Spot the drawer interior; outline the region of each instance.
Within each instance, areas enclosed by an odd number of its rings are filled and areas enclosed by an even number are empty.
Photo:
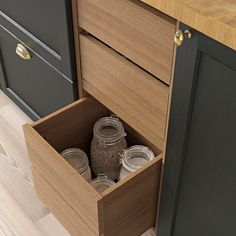
[[[28,151],[32,164],[33,174],[36,186],[36,190],[40,198],[58,218],[73,235],[86,232],[86,235],[123,235],[138,235],[154,225],[156,216],[162,160],[161,151],[141,135],[125,123],[125,129],[128,135],[127,140],[129,145],[138,144],[146,145],[152,149],[157,157],[146,165],[102,193],[100,194],[69,165],[58,153],[69,147],[78,147],[84,150],[89,154],[89,149],[93,133],[92,131],[95,121],[102,117],[111,115],[110,110],[93,98],[84,98],[38,121],[31,125],[28,124],[24,126],[25,135]],[[71,223],[67,219],[71,217],[71,213],[75,222]],[[58,201],[54,200],[49,192],[58,197]],[[61,207],[68,207],[62,215]]]

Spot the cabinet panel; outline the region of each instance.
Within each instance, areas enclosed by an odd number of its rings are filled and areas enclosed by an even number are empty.
[[[180,236],[190,235],[195,236],[203,235],[210,236],[219,236],[221,235],[234,236],[236,232],[236,227],[235,223],[236,215],[236,158],[236,147],[235,143],[236,137],[236,95],[235,91],[236,85],[236,71],[203,53],[200,57],[200,64],[198,70],[197,84],[194,93],[193,107],[186,150],[181,188],[180,191],[176,222],[175,235]]]
[[[236,232],[235,220],[236,216],[236,158],[236,147],[235,143],[236,137],[236,95],[235,91],[236,85],[236,53],[232,50],[193,30],[193,38],[185,42],[182,47],[178,48],[171,109],[167,145],[166,159],[165,163],[158,229],[158,236],[200,236],[219,236],[223,235],[234,236]],[[182,26],[184,30],[187,26]]]
[[[24,0],[22,1],[12,0],[0,2],[0,25],[8,30],[18,37],[22,41],[26,43],[29,47],[46,60],[58,70],[67,76],[70,80],[75,80],[73,70],[74,51],[73,50],[73,35],[72,31],[71,1],[60,0],[56,1],[55,0],[49,1],[34,1]]]
[[[16,45],[20,42],[10,33],[0,26],[1,67],[0,79],[4,92],[8,95],[29,115],[34,119],[42,117],[73,101],[75,97],[74,88],[74,83],[66,78],[63,74],[57,72],[44,60],[28,48],[32,58],[31,60],[23,60],[15,53]]]
[[[2,11],[23,27],[33,34],[42,41],[44,42],[50,47],[57,52],[60,52],[60,42],[58,39],[61,35],[61,25],[67,18],[63,17],[65,13],[63,11],[65,7],[64,4],[64,0],[49,0],[51,1],[43,0],[20,0],[22,1],[14,0],[8,0],[6,1],[1,1],[0,6],[1,11]]]

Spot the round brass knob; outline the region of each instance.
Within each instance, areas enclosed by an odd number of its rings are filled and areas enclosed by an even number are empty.
[[[31,60],[31,56],[29,52],[25,46],[21,44],[17,44],[16,50],[16,54],[21,58],[25,60]]]
[[[190,39],[192,37],[192,33],[188,30],[186,30],[183,32],[182,30],[178,30],[175,34],[174,41],[177,46],[181,46],[183,43],[185,39]]]

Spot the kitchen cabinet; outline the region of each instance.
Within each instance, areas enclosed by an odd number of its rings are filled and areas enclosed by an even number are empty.
[[[155,22],[164,23],[162,36],[158,30],[159,26],[154,24],[155,30],[155,35],[162,37],[162,46],[156,46],[156,38],[146,33],[151,31],[148,22],[143,22],[141,17],[132,22],[120,16],[118,20],[116,16],[122,13],[118,7],[108,14],[111,9],[111,3],[116,5],[118,1],[100,1],[80,0],[74,2],[76,42],[78,78],[81,90],[80,99],[38,121],[24,126],[25,139],[32,167],[36,192],[42,201],[60,221],[72,235],[111,236],[140,235],[150,228],[155,226],[162,166],[163,152],[166,134],[166,120],[169,104],[171,66],[175,47],[173,38],[175,33],[176,21],[138,1],[119,0],[120,8],[125,8],[131,15],[135,12],[134,17],[140,14],[145,15]],[[153,150],[156,158],[100,194],[74,170],[63,158],[59,153],[65,149],[75,147],[83,149],[89,156],[90,145],[93,135],[93,125],[99,118],[112,115],[118,116],[124,124],[128,146],[143,144]],[[98,14],[104,16],[103,20],[109,22],[110,28],[120,28],[121,40],[114,40],[120,36],[116,35],[108,39],[106,36],[107,31],[97,35],[94,18]],[[146,61],[141,56],[154,60],[153,55],[158,53],[164,56],[158,60],[158,64],[164,64],[164,60],[170,60],[164,69],[156,70],[160,74],[160,78],[150,73]],[[121,47],[129,41],[131,35],[133,43],[137,39],[137,45],[143,44],[143,49],[137,46],[128,50]],[[84,8],[83,15],[79,14],[81,4],[92,5],[91,10]],[[146,49],[156,52],[149,58]],[[86,27],[90,26],[88,19],[93,19],[91,29]],[[163,47],[167,48],[166,54],[162,54]],[[132,59],[136,53],[137,61]],[[93,18],[88,17],[92,12]],[[80,22],[85,19],[84,25]]]
[[[223,235],[232,236],[236,234],[236,227],[235,223],[236,215],[236,147],[235,143],[236,137],[236,65],[236,55],[235,51],[192,29],[192,38],[185,41],[177,51],[170,117],[165,160],[158,226],[158,236],[219,236]],[[182,25],[183,30],[190,28]]]
[[[25,0],[23,4],[18,1],[11,0],[0,2],[0,31],[1,71],[0,77],[1,89],[24,111],[34,120],[41,118],[76,100],[78,88],[77,86],[73,40],[72,27],[71,5],[70,1],[50,1],[50,3],[46,1],[31,1]],[[23,48],[24,52],[31,56],[27,60],[16,53],[18,45],[18,53]]]

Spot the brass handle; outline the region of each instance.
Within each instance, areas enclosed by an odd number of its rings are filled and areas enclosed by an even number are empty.
[[[29,52],[25,46],[21,44],[17,44],[16,50],[16,54],[21,58],[25,60],[31,60],[31,56]]]
[[[178,30],[175,34],[174,41],[175,42],[177,46],[181,46],[183,43],[185,39],[190,39],[192,37],[192,33],[188,30],[186,30],[183,32],[182,30]]]

